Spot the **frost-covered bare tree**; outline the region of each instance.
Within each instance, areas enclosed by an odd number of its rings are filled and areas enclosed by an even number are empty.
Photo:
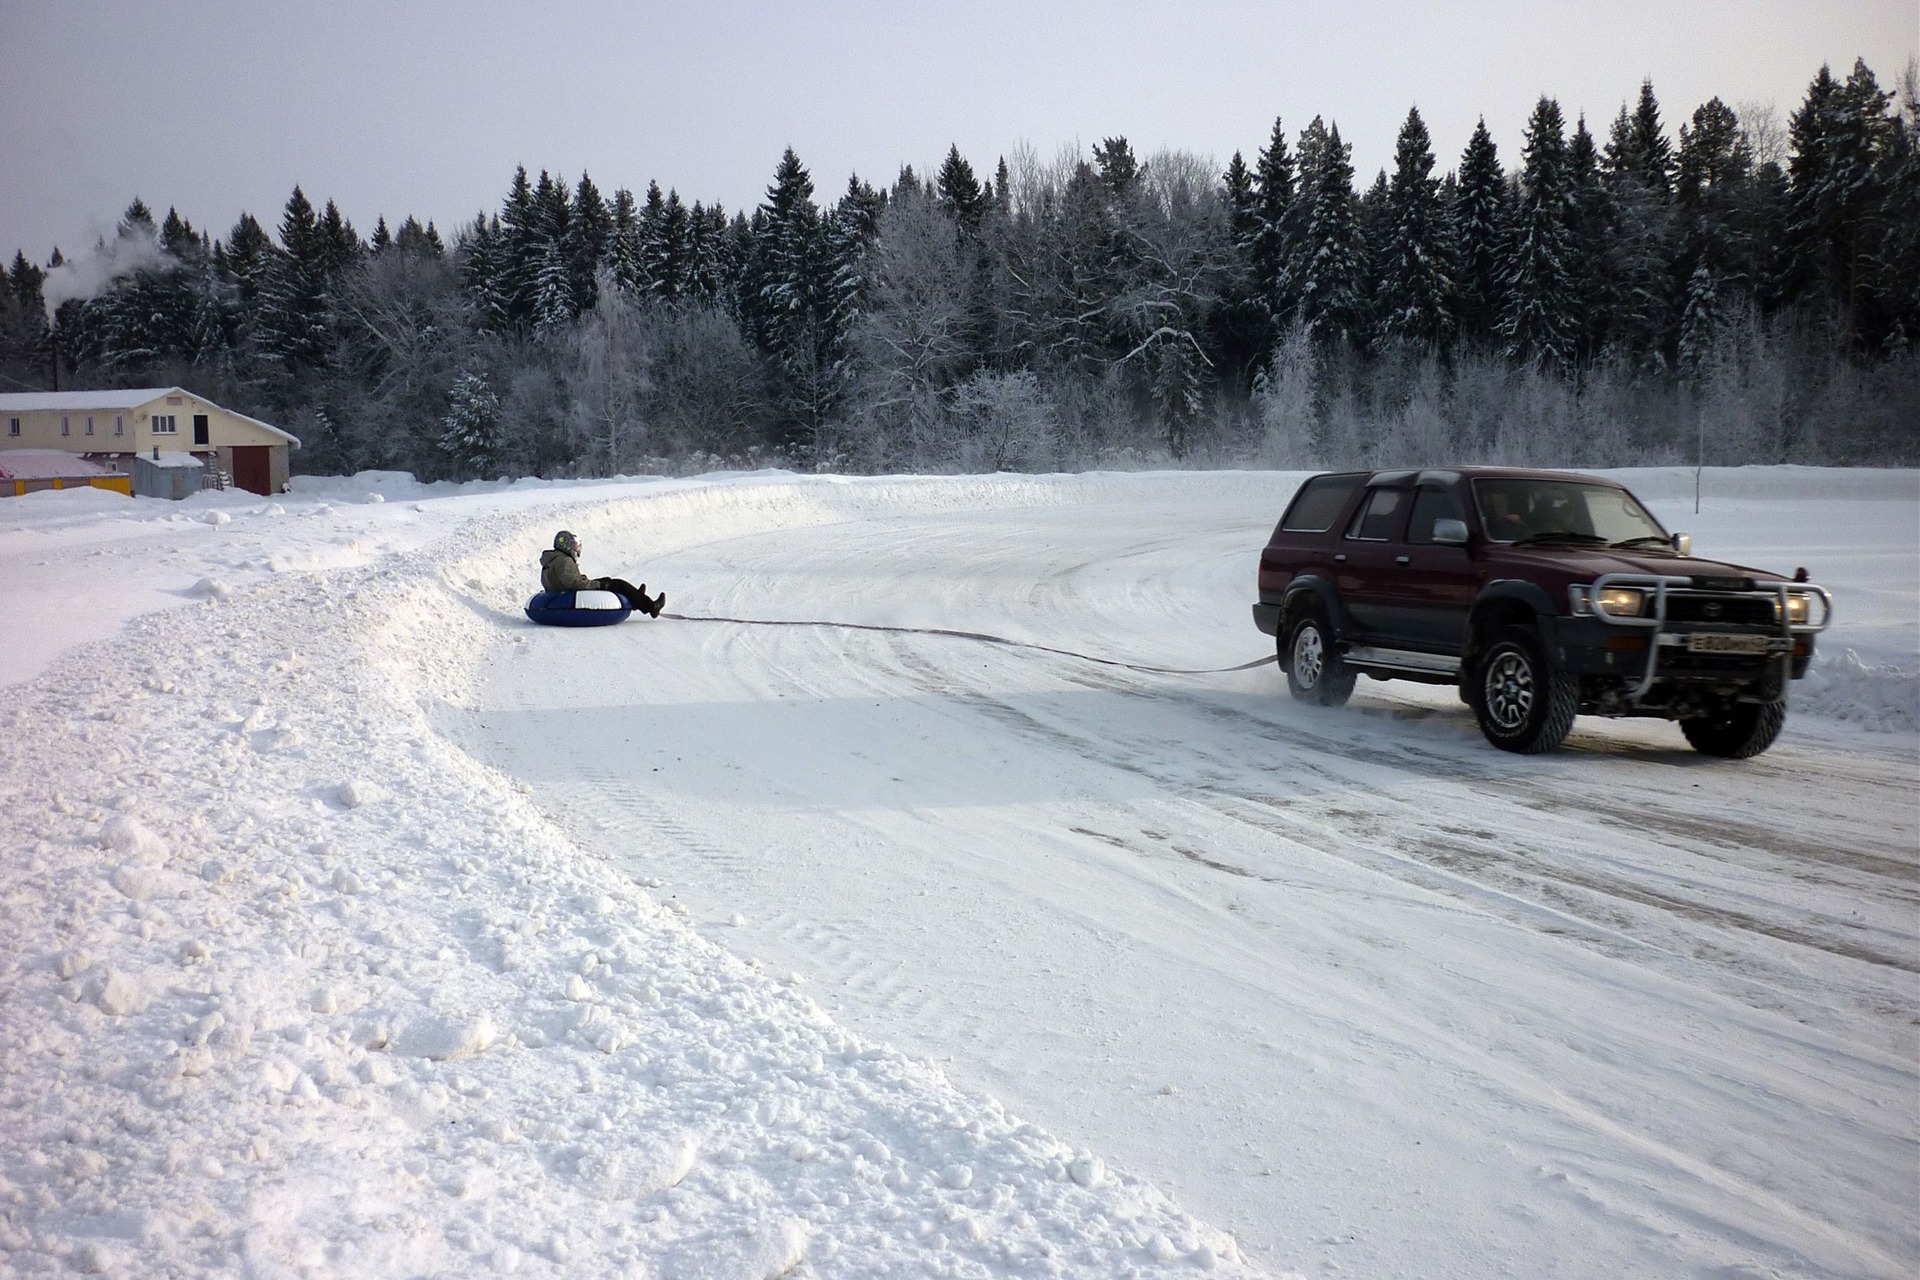
[[[585,447],[583,462],[590,474],[618,474],[644,456],[652,443],[644,410],[652,388],[657,337],[651,316],[632,296],[615,287],[610,272],[601,279],[595,306],[583,316],[573,334],[570,379],[573,424]]]
[[[879,222],[877,236],[869,255],[867,305],[852,330],[855,369],[845,439],[861,458],[880,466],[890,460],[914,462],[951,456],[955,445],[947,391],[966,371],[973,355],[967,346],[966,265],[959,229],[926,189],[901,184]]]

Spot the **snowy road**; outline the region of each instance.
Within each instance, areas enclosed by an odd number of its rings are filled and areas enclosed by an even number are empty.
[[[715,942],[807,978],[809,991],[852,1031],[946,1063],[955,1081],[1160,1185],[1277,1270],[1407,1276],[1905,1275],[1919,1256],[1916,1025],[1920,1014],[1920,825],[1914,740],[1803,715],[1768,756],[1743,764],[1699,758],[1668,724],[1581,721],[1563,755],[1525,760],[1491,751],[1450,692],[1367,682],[1343,712],[1292,705],[1274,668],[1198,677],[1152,675],[1043,653],[919,635],[666,621],[580,634],[526,629],[469,711],[445,710],[444,729],[520,780],[575,839],[677,895]],[[587,529],[587,570],[646,578],[680,613],[972,629],[1159,666],[1227,666],[1263,652],[1247,615],[1254,553],[1291,487],[1268,477],[1226,475],[1046,482],[918,482],[760,492],[750,512],[677,510]],[[1794,549],[1904,649],[1920,567],[1911,501],[1854,502],[1721,503],[1696,520],[1669,494],[1654,506],[1712,553],[1786,569]]]

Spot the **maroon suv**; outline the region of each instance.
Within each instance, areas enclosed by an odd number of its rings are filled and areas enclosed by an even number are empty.
[[[1492,745],[1514,752],[1549,752],[1563,743],[1576,713],[1676,719],[1689,742],[1702,753],[1743,759],[1767,749],[1785,721],[1787,680],[1801,678],[1831,613],[1831,597],[1800,569],[1793,578],[1692,557],[1686,534],[1669,534],[1625,487],[1605,479],[1572,473],[1466,467],[1313,476],[1297,491],[1260,558],[1255,623],[1276,640],[1293,697],[1328,707],[1346,702],[1358,676],[1457,685]]]

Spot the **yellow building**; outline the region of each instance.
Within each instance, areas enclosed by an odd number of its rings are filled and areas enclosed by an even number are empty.
[[[121,471],[130,471],[134,454],[188,452],[228,476],[236,487],[262,494],[278,493],[289,476],[289,450],[300,447],[299,439],[282,429],[228,409],[177,387],[115,390],[0,394],[0,456],[11,450],[61,450]]]

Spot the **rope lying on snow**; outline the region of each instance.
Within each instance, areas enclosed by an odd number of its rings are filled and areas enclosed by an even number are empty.
[[[1234,666],[1202,669],[1181,669],[1139,664],[984,633],[938,628],[923,628],[829,621],[754,619],[670,613],[662,613],[659,617],[681,621],[721,623],[748,626],[829,628],[888,633],[923,635],[970,640],[1012,648],[1027,649],[1145,673],[1177,675],[1219,674],[1253,669],[1277,661],[1277,655],[1270,655]]]

